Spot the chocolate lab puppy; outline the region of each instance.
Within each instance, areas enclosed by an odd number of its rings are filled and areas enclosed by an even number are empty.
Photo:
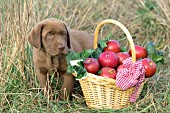
[[[28,40],[33,47],[33,60],[38,80],[41,88],[47,88],[47,78],[48,80],[47,73],[52,69],[56,69],[59,74],[62,78],[63,80],[59,98],[61,100],[65,99],[72,94],[74,82],[74,76],[71,74],[67,73],[67,68],[66,57],[65,57],[68,51],[81,52],[85,49],[91,49],[93,46],[93,38],[91,35],[84,31],[73,30],[69,30],[68,26],[62,21],[52,18],[50,18],[42,21],[34,26],[32,30],[29,35]],[[64,94],[66,90],[67,94]]]

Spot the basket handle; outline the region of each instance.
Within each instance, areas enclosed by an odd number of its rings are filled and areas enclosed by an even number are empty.
[[[121,28],[124,32],[125,33],[130,44],[130,47],[132,51],[132,62],[136,62],[136,54],[135,47],[133,42],[132,37],[127,29],[124,25],[117,21],[112,19],[107,19],[102,21],[97,25],[97,26],[94,33],[94,47],[92,48],[96,49],[98,45],[98,37],[100,28],[105,24],[111,24],[109,23],[114,24],[115,24]]]

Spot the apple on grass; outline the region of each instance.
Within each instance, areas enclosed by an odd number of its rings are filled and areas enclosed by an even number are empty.
[[[100,67],[100,65],[98,61],[99,60],[97,60],[94,58],[88,58],[83,61],[84,67],[87,71],[88,72],[94,74],[95,74],[99,71]]]
[[[144,67],[146,72],[145,73],[145,77],[148,78],[153,76],[156,72],[156,64],[149,58],[145,58],[141,60],[142,63]]]
[[[116,73],[115,69],[108,67],[103,67],[101,70],[100,74],[99,75],[99,76],[111,78],[116,79]]]
[[[98,59],[99,63],[102,67],[108,67],[106,66],[113,68],[117,66],[118,64],[118,58],[116,54],[115,53],[110,51],[105,51],[107,52],[104,52],[100,54]]]
[[[137,45],[135,45],[136,57],[136,59],[145,58],[148,56],[148,52],[147,51],[144,47]],[[129,53],[131,56],[132,54],[132,50],[130,48]]]
[[[111,51],[115,53],[121,52],[119,51],[121,50],[119,42],[115,40],[110,40],[106,43],[107,45],[108,46],[104,48],[104,51]]]

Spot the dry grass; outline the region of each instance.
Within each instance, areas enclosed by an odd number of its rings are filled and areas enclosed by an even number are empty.
[[[0,71],[1,75],[0,82],[0,112],[76,112],[74,113],[83,112],[133,112],[152,112],[157,113],[170,111],[170,79],[169,75],[170,71],[169,61],[170,55],[170,37],[169,39],[170,33],[170,10],[169,8],[170,0],[157,0],[153,1],[149,0],[147,3],[154,6],[153,10],[149,9],[144,0],[137,1],[135,0],[128,1],[120,0],[86,0],[82,1],[76,0],[35,0],[0,0],[1,5],[0,8],[0,36],[1,44],[0,42],[1,52],[0,56],[1,66]],[[165,53],[165,65],[158,64],[158,70],[156,75],[150,79],[143,93],[137,103],[132,105],[131,107],[116,111],[112,110],[91,110],[87,108],[81,95],[81,91],[79,86],[75,86],[74,101],[72,102],[61,102],[57,103],[54,101],[48,101],[40,92],[39,94],[38,83],[34,71],[32,60],[32,50],[30,45],[27,41],[27,36],[32,27],[38,22],[42,20],[51,17],[58,18],[68,23],[69,26],[73,29],[85,30],[92,34],[96,26],[100,21],[109,18],[117,20],[124,24],[128,28],[132,35],[135,43],[145,46],[149,41],[153,41],[158,49]],[[127,47],[128,43],[122,31],[116,27],[106,25],[100,30],[102,31],[101,36],[104,37],[110,32],[114,33],[114,38],[120,41],[123,46]],[[56,92],[59,90],[56,87]]]

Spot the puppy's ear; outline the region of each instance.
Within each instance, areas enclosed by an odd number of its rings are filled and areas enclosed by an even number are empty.
[[[66,25],[67,24],[63,22],[66,28],[67,34],[67,46],[70,50],[71,47],[70,40],[70,30],[68,26]]]
[[[42,40],[41,42],[42,38],[42,32],[44,24],[43,23],[39,23],[36,25],[35,26],[31,31],[29,34],[28,38],[28,42],[29,41],[31,45],[40,50],[42,46]]]

